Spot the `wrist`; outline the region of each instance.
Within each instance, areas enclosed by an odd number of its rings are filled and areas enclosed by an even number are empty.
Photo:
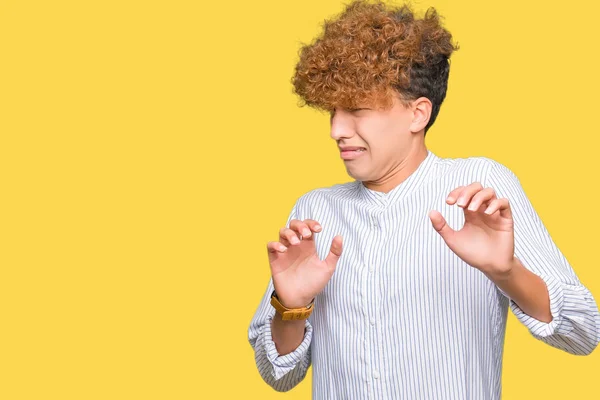
[[[486,274],[491,281],[500,286],[505,285],[514,279],[519,274],[520,268],[524,268],[523,267],[519,260],[515,257],[506,265],[502,268],[498,268],[494,271]]]
[[[271,304],[275,309],[277,314],[281,315],[281,316],[284,321],[295,320],[303,320],[308,319],[312,312],[313,311],[314,299],[306,306],[296,307],[292,308],[285,305],[281,302],[277,295],[275,289],[271,296]]]
[[[278,325],[289,327],[300,326],[304,326],[305,324],[305,320],[284,320],[282,314],[278,313],[280,312],[275,312],[272,321],[273,324]]]
[[[314,298],[310,299],[291,299],[283,296],[283,298],[276,293],[276,290],[273,290],[272,295],[277,298],[280,304],[287,308],[292,309],[301,308],[305,308],[310,306],[314,300]]]

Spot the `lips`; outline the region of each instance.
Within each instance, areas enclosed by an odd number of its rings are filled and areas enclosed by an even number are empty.
[[[343,146],[345,147],[340,147],[340,150],[343,151],[351,151],[360,150],[360,149],[367,150],[364,147],[350,146]]]
[[[361,156],[366,153],[366,149],[365,148],[355,147],[356,150],[345,150],[346,148],[343,149],[340,154],[342,159],[347,160],[352,160],[357,158]]]

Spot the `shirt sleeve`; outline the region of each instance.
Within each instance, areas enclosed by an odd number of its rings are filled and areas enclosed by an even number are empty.
[[[277,391],[289,391],[304,379],[311,364],[311,344],[313,328],[308,319],[306,320],[304,338],[297,348],[289,354],[279,355],[271,335],[271,322],[275,314],[275,309],[270,303],[271,294],[274,288],[270,278],[268,286],[252,319],[248,331],[248,339],[254,350],[256,366],[263,380]],[[286,224],[288,228],[291,220],[296,218],[296,202],[289,216]]]
[[[589,355],[597,346],[600,340],[600,316],[597,304],[591,293],[579,280],[566,258],[556,245],[525,193],[516,175],[507,167],[494,160],[486,184],[494,189],[498,198],[508,198],[514,221],[515,255],[525,267],[540,277],[547,284],[550,300],[550,307],[553,320],[547,324],[527,314],[503,291],[497,287],[500,292],[509,299],[510,309],[520,322],[524,324],[534,337],[554,347],[576,355]]]

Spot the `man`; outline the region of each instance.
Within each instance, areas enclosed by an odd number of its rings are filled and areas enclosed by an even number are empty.
[[[499,399],[501,395],[501,365],[508,307],[536,338],[572,354],[589,355],[600,341],[600,316],[595,300],[558,249],[525,194],[516,176],[506,166],[486,157],[455,159],[438,157],[425,146],[425,135],[437,116],[447,88],[450,54],[457,49],[432,8],[423,19],[416,19],[408,6],[390,10],[382,3],[354,2],[336,20],[326,21],[323,36],[302,49],[294,78],[294,90],[308,105],[331,112],[331,137],[337,142],[348,173],[355,181],[310,191],[297,200],[277,241],[267,245],[272,278],[247,331],[261,377],[277,391],[289,391],[304,378],[311,363],[313,367],[313,398],[319,399]]]

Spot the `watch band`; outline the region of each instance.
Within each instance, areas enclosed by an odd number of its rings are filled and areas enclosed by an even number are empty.
[[[305,307],[297,308],[288,308],[281,304],[277,296],[275,291],[273,291],[271,297],[271,305],[275,308],[276,312],[280,314],[283,320],[303,320],[308,318],[313,311],[314,299],[312,300],[310,304]]]

